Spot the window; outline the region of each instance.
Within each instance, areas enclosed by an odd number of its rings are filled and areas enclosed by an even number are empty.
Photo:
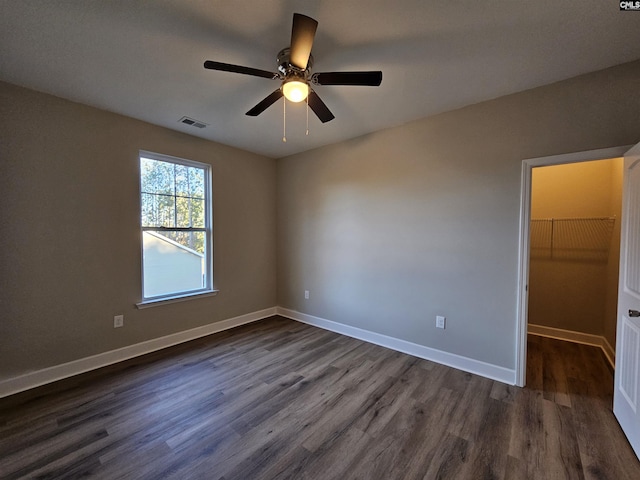
[[[142,252],[142,304],[212,292],[212,258],[210,165],[148,152],[140,152],[141,222]]]

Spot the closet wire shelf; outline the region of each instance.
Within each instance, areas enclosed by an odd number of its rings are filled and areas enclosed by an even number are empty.
[[[608,261],[611,240],[615,223],[615,217],[595,217],[591,218],[559,218],[537,219],[531,220],[530,239],[530,254],[532,259],[604,263]]]

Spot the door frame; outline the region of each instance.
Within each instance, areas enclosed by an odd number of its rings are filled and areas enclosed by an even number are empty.
[[[529,243],[531,211],[531,201],[532,169],[537,167],[576,163],[622,157],[634,145],[616,147],[526,159],[522,161],[521,181],[520,216],[519,234],[517,308],[515,386],[524,387],[526,382],[527,332],[528,322],[528,288],[530,249]]]

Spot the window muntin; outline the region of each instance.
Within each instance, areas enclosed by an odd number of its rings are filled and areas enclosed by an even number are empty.
[[[211,233],[210,166],[205,164],[149,152],[140,152],[140,175],[141,209],[143,302],[175,298],[212,291]]]

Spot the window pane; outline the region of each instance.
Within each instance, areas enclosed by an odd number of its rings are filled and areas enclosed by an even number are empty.
[[[205,228],[205,199],[191,199],[191,215],[192,227],[197,228]]]
[[[166,232],[144,231],[143,236],[143,272],[144,276],[143,295],[147,298],[156,296],[200,290],[206,286],[206,275],[204,250],[205,244],[205,232]]]
[[[141,221],[143,227],[154,226],[175,227],[175,206],[174,201],[175,197],[166,195],[143,193],[141,195]]]
[[[142,157],[140,160],[141,172],[141,186],[142,192],[153,193],[159,193],[171,195],[175,195],[175,181],[174,164],[146,158]]]
[[[190,168],[184,165],[175,165],[175,187],[176,189],[175,194],[181,196],[189,196],[189,172]]]
[[[204,194],[205,188],[204,189],[205,182],[205,173],[203,169],[193,168],[189,168],[189,196],[196,197],[204,199],[205,193]]]
[[[183,228],[205,228],[204,219],[204,200],[194,199],[187,197],[177,197],[176,202],[177,226]]]

